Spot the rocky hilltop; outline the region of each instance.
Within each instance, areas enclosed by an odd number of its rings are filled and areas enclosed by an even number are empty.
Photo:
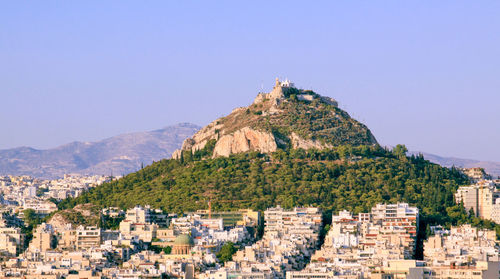
[[[251,105],[234,109],[229,115],[218,119],[214,121],[183,142],[182,148],[173,153],[172,158],[180,158],[183,152],[195,152],[203,149],[208,146],[212,147],[210,150],[212,157],[227,156],[231,154],[249,151],[258,151],[262,153],[274,152],[279,148],[299,148],[308,149],[312,148],[321,149],[341,145],[366,145],[377,144],[376,139],[365,125],[351,118],[348,113],[338,108],[338,103],[332,98],[321,96],[310,90],[297,89],[290,81],[280,81],[276,78],[276,83],[272,91],[268,93],[259,93]]]
[[[58,231],[65,230],[69,225],[74,227],[79,225],[90,226],[96,226],[99,224],[100,214],[100,209],[95,205],[87,203],[89,204],[81,204],[74,207],[74,208],[58,211],[49,219],[47,223],[51,225]]]

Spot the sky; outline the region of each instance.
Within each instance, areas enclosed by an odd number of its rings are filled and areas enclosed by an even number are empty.
[[[291,79],[298,86],[336,99],[349,114],[367,125],[382,145],[405,144],[410,150],[427,152],[445,156],[500,161],[500,1],[1,1],[0,6],[0,149],[27,146],[44,149],[75,141],[95,141],[123,133],[158,129],[181,122],[205,125],[236,107],[249,105],[259,91],[270,91],[276,77]]]

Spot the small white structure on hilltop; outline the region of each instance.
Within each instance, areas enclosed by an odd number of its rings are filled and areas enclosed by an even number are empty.
[[[278,87],[286,88],[295,87],[294,83],[287,79],[283,81],[280,81],[279,78],[276,78],[276,81],[275,88]]]

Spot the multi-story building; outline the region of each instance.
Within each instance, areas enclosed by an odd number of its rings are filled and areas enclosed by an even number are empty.
[[[457,203],[463,203],[464,207],[468,210],[472,209],[476,217],[479,217],[485,219],[493,220],[493,217],[500,216],[500,211],[499,213],[500,206],[495,206],[496,201],[500,196],[500,192],[497,188],[498,184],[491,180],[481,180],[476,183],[470,186],[464,186],[459,188],[455,194],[455,198]]]
[[[491,220],[498,224],[500,224],[500,198],[496,198],[495,201],[495,202],[493,205],[491,217]]]
[[[122,236],[128,239],[136,237],[144,242],[152,242],[153,239],[157,237],[158,225],[149,223],[134,223],[128,220],[123,220],[120,224],[119,230]]]
[[[20,228],[14,228],[4,227],[0,229],[0,253],[6,256],[16,256],[21,250],[23,246],[24,242],[24,234],[22,234]]]
[[[94,226],[85,227],[83,226],[79,226],[76,230],[76,248],[79,249],[87,249],[95,247],[99,247],[101,243],[101,229]]]
[[[475,228],[470,225],[463,225],[458,227],[452,227],[451,230],[434,230],[435,234],[427,239],[424,244],[424,259],[428,265],[424,267],[411,269],[409,278],[499,278],[500,265],[499,258],[500,248],[494,231]]]
[[[441,278],[452,279],[488,279],[499,278],[499,267],[498,263],[490,262],[480,262],[475,265],[471,266],[456,266],[452,265],[446,266],[430,266],[418,267],[410,268],[408,274],[405,278],[412,279],[437,279]]]
[[[54,230],[50,224],[43,223],[38,226],[33,234],[33,238],[29,245],[29,250],[33,252],[44,252],[51,249],[55,248],[57,242]]]
[[[146,207],[137,206],[126,211],[125,219],[134,223],[141,223],[145,224],[154,223],[161,227],[166,227],[169,225],[168,222],[167,214],[163,213],[163,211],[159,209],[151,209],[149,205],[144,206]]]
[[[435,265],[448,265],[452,263],[459,265],[468,263],[472,261],[499,261],[499,248],[495,232],[491,230],[483,230],[467,225],[463,225],[459,227],[452,227],[450,231],[443,230],[437,231],[434,236],[429,237],[424,244],[424,252],[425,260]]]

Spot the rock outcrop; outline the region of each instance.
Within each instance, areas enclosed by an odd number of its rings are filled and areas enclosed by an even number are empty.
[[[309,149],[313,148],[317,149],[330,148],[334,147],[330,144],[324,144],[316,140],[308,139],[304,139],[299,136],[293,132],[292,131],[290,138],[292,146],[295,149],[301,148],[302,149]]]
[[[331,148],[336,145],[345,144],[357,145],[362,144],[375,144],[376,140],[366,126],[349,117],[347,113],[338,108],[337,102],[332,98],[319,95],[310,90],[303,90],[295,88],[292,82],[276,80],[276,84],[271,92],[258,94],[250,106],[236,108],[228,115],[214,121],[183,142],[182,148],[174,152],[172,157],[177,159],[182,157],[183,150],[194,153],[205,148],[210,141],[215,141],[215,145],[210,145],[211,157],[226,156],[236,153],[251,151],[257,151],[263,153],[273,152],[280,148],[298,148],[307,149],[314,148],[318,149]]]
[[[234,153],[239,153],[253,150],[258,151],[262,153],[266,153],[273,152],[277,150],[277,146],[275,138],[273,134],[259,131],[252,129],[248,127],[245,127],[237,131],[232,134],[222,136],[216,143],[213,153],[213,157],[222,156],[228,156]]]
[[[59,211],[54,214],[48,221],[47,223],[53,226],[56,231],[63,231],[69,228],[74,228],[79,225],[90,226],[94,226],[98,225],[100,216],[100,210],[98,206],[89,203],[87,204],[80,204],[73,208]]]

